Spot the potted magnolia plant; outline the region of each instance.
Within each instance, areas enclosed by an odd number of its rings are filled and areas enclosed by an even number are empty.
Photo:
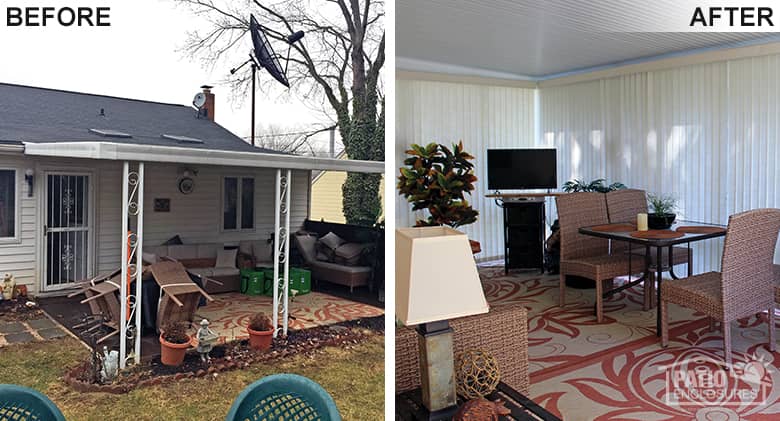
[[[445,225],[455,228],[475,222],[479,212],[472,208],[464,196],[474,191],[476,179],[471,161],[475,158],[464,151],[463,143],[459,142],[450,149],[441,144],[431,143],[426,146],[412,145],[406,152],[409,157],[403,161],[405,166],[400,169],[397,186],[399,193],[411,203],[413,211],[428,210],[428,219],[417,219],[415,226],[430,226]]]
[[[648,227],[651,229],[666,229],[670,228],[676,217],[675,211],[677,208],[677,199],[670,195],[664,195],[648,194],[648,201],[653,212],[648,214]]]
[[[250,320],[247,330],[249,337],[250,347],[262,351],[268,350],[270,348],[274,332],[274,328],[270,319],[265,313],[261,312],[253,316]]]
[[[188,327],[187,323],[183,322],[175,322],[167,325],[163,328],[159,338],[161,346],[161,361],[164,365],[173,366],[178,366],[182,364],[187,350],[190,346],[191,338],[187,333]]]

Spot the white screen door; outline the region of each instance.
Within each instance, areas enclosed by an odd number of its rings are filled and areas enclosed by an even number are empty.
[[[91,274],[91,258],[90,241],[91,237],[90,192],[90,176],[85,174],[60,174],[46,173],[46,220],[44,229],[45,243],[45,290],[54,290],[71,286],[72,283],[83,280]]]

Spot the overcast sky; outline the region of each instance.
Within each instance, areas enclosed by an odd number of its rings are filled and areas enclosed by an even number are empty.
[[[0,0],[3,10],[7,6],[111,6],[111,27],[62,27],[55,25],[44,27],[7,27],[4,21],[0,24],[0,82],[12,83],[189,105],[202,84],[215,85],[216,121],[240,136],[248,136],[250,126],[249,97],[240,104],[230,101],[230,87],[219,85],[229,74],[230,68],[237,66],[246,55],[241,54],[236,62],[221,62],[213,69],[204,69],[200,63],[191,60],[178,51],[184,44],[187,31],[207,24],[170,0],[145,0],[123,1],[98,0],[52,1]],[[280,126],[298,126],[322,121],[322,117],[298,101],[293,94],[266,98],[258,90],[257,117],[258,124],[266,125],[270,123]],[[251,47],[249,37],[242,39],[247,55]],[[260,78],[272,78],[261,71]],[[5,10],[0,15],[5,21]]]

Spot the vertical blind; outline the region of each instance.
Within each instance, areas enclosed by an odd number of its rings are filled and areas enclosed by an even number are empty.
[[[729,215],[755,208],[780,206],[780,56],[772,55],[632,74],[612,78],[533,90],[529,89],[408,80],[397,80],[396,161],[400,165],[405,156],[403,151],[412,143],[451,143],[462,139],[468,151],[476,156],[475,164],[479,181],[471,202],[480,212],[480,221],[463,229],[472,238],[481,241],[485,258],[503,257],[502,217],[499,208],[487,198],[485,151],[489,148],[554,147],[558,149],[558,178],[560,185],[572,178],[589,180],[603,178],[654,193],[674,195],[678,200],[680,217],[686,220],[727,224]],[[719,270],[722,240],[708,240],[694,246],[695,271]],[[415,218],[406,202],[398,196],[396,206],[397,226],[412,226]],[[554,206],[548,206],[548,223],[556,217]],[[539,125],[538,138],[534,133],[535,118]],[[780,263],[780,248],[778,244],[775,261]],[[538,106],[533,102],[538,91]]]
[[[400,168],[405,157],[404,151],[413,143],[424,144],[435,142],[447,145],[463,140],[465,150],[475,156],[476,188],[469,201],[480,213],[476,223],[460,228],[472,238],[481,242],[482,250],[481,256],[492,258],[503,256],[503,218],[500,208],[491,200],[483,196],[488,193],[487,184],[486,150],[490,148],[508,148],[529,147],[534,145],[534,89],[503,87],[409,80],[396,80],[396,100],[395,161]],[[416,218],[423,218],[423,215],[415,215],[410,211],[411,207],[402,197],[396,196],[396,223],[398,227],[413,226]],[[396,183],[397,173],[391,182]]]
[[[777,164],[780,154],[777,119],[778,115],[780,59],[777,55],[689,66],[667,70],[639,73],[591,82],[540,89],[541,143],[559,148],[559,180],[604,178],[655,193],[674,195],[678,200],[680,217],[688,220],[726,224],[729,215],[751,209],[765,207],[780,207],[780,170]],[[720,264],[722,241],[705,241],[695,246],[695,271],[716,270]]]

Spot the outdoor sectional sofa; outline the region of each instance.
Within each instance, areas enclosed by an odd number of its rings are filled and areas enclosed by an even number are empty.
[[[491,308],[489,313],[450,320],[450,325],[454,332],[454,354],[470,349],[478,349],[486,352],[496,358],[500,373],[500,378],[505,384],[524,395],[528,395],[530,384],[528,369],[528,329],[527,310],[521,305],[514,304]],[[418,340],[419,335],[415,329],[410,327],[398,327],[396,331],[395,353],[396,361],[395,380],[396,394],[420,387]]]
[[[199,244],[168,245],[149,247],[144,248],[145,254],[151,253],[160,258],[171,258],[179,262],[192,273],[203,277],[219,281],[222,285],[212,282],[205,282],[203,288],[208,294],[225,292],[240,291],[240,273],[238,267],[215,267],[219,250],[226,247],[221,243],[204,243]]]

